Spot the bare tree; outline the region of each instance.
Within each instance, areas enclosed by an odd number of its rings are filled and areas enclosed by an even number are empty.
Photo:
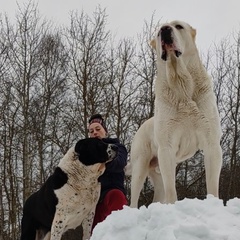
[[[223,39],[220,45],[216,47],[217,58],[212,62],[214,66],[213,70],[213,74],[216,80],[215,87],[218,97],[218,104],[220,112],[223,132],[223,135],[221,143],[223,150],[223,160],[224,162],[220,184],[221,188],[221,197],[226,201],[231,198],[240,196],[239,181],[238,173],[240,168],[240,156],[239,158],[240,144],[239,137],[240,131],[239,127],[240,121],[240,33],[233,35],[233,40],[231,42],[229,38]]]
[[[130,145],[130,138],[132,119],[132,104],[135,100],[135,95],[137,87],[135,83],[134,68],[133,62],[136,61],[135,58],[136,54],[133,41],[129,39],[121,39],[116,46],[111,48],[111,53],[108,62],[109,66],[109,70],[106,76],[109,80],[109,87],[106,89],[104,94],[108,97],[108,104],[106,117],[107,117],[111,132],[111,134],[121,139],[124,144],[128,146]]]
[[[1,142],[1,158],[3,158],[3,164],[1,167],[1,178],[3,183],[1,187],[1,199],[4,210],[2,222],[4,226],[10,226],[4,229],[2,235],[9,236],[5,239],[18,239],[20,222],[22,213],[22,206],[26,198],[42,184],[46,177],[43,171],[44,167],[43,157],[47,155],[50,148],[49,137],[53,146],[53,141],[50,133],[49,116],[54,120],[51,110],[55,110],[53,102],[60,107],[58,94],[62,96],[63,85],[62,81],[66,78],[64,63],[66,58],[61,50],[62,55],[57,55],[57,52],[52,52],[47,48],[58,49],[52,45],[43,44],[43,40],[49,35],[49,26],[46,21],[41,21],[37,12],[36,6],[30,3],[24,9],[20,9],[16,17],[16,25],[11,25],[7,18],[1,21],[2,37],[3,41],[1,47],[2,51],[0,72],[1,78],[1,98],[2,103],[1,110],[1,131],[2,135]],[[60,45],[59,39],[55,36],[55,43]],[[47,63],[43,61],[43,56],[49,60]]]
[[[66,39],[69,50],[69,55],[70,59],[69,66],[71,74],[70,76],[72,88],[72,103],[73,101],[72,111],[76,117],[73,123],[77,132],[84,136],[88,136],[87,127],[87,121],[91,114],[105,110],[104,106],[107,106],[108,96],[104,95],[104,90],[107,86],[109,80],[105,78],[107,69],[106,60],[107,49],[109,38],[109,32],[105,30],[106,20],[106,12],[99,7],[93,14],[93,18],[82,12],[80,14],[77,12],[72,13],[71,18],[71,25],[69,29],[67,29]]]
[[[156,73],[156,54],[150,45],[150,42],[153,38],[156,30],[156,26],[160,23],[155,23],[154,14],[153,14],[149,22],[145,21],[142,33],[138,35],[138,40],[139,44],[138,47],[139,49],[137,57],[137,63],[135,67],[136,71],[136,80],[140,83],[139,86],[137,100],[138,98],[137,105],[138,111],[136,112],[137,116],[135,118],[137,124],[138,122],[138,127],[146,120],[154,115],[154,107],[155,93],[154,93]]]

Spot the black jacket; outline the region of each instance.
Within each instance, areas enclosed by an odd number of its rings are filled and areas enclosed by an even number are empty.
[[[125,176],[124,167],[126,166],[127,162],[127,151],[124,145],[119,142],[119,139],[115,138],[105,138],[101,140],[105,141],[103,142],[114,144],[118,146],[118,150],[117,155],[113,160],[113,161],[107,163],[105,172],[99,177],[99,181],[101,184],[101,190],[100,197],[99,201],[101,201],[109,190],[113,189],[117,189],[121,190],[124,194],[126,194],[124,186],[124,182]]]

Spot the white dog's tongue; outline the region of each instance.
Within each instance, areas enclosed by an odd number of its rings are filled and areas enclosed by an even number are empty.
[[[163,41],[162,42],[162,46],[163,50],[171,51],[178,50],[175,44],[173,43],[168,44]]]
[[[174,43],[170,43],[168,44],[163,41],[160,43],[162,44],[162,48],[163,52],[162,53],[162,59],[166,61],[167,59],[167,52],[172,51],[174,51],[177,58],[178,57],[181,55],[181,51],[179,51],[179,50]]]

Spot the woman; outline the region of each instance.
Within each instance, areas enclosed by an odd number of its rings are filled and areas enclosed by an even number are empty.
[[[88,126],[89,134],[90,138],[100,138],[105,142],[114,144],[118,146],[118,153],[114,160],[106,164],[106,169],[104,173],[99,177],[99,181],[101,184],[101,190],[100,197],[98,203],[96,207],[95,215],[92,227],[92,230],[98,223],[103,221],[113,211],[122,209],[123,205],[127,205],[127,200],[125,194],[124,184],[124,180],[125,176],[124,169],[127,163],[127,151],[124,145],[119,142],[119,139],[115,138],[111,138],[107,137],[108,133],[104,120],[100,114],[94,114],[89,120],[89,128]]]

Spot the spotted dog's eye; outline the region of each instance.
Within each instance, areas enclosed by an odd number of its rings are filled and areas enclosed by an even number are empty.
[[[179,25],[174,26],[177,27],[175,28],[179,30],[184,28],[183,27],[183,26],[178,24]]]

